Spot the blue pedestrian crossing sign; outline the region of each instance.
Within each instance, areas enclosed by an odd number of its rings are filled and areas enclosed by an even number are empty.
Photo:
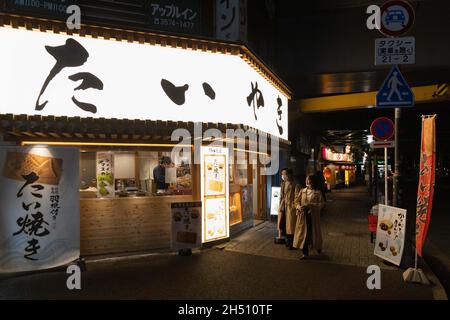
[[[388,75],[378,93],[376,97],[376,107],[380,108],[399,107],[412,107],[414,104],[414,95],[411,89],[401,73],[397,65],[394,65]]]

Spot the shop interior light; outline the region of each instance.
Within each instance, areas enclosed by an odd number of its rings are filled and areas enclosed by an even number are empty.
[[[192,147],[192,144],[156,144],[134,143],[119,143],[113,142],[115,143],[101,142],[83,142],[77,141],[69,142],[47,141],[22,141],[21,146],[34,145],[69,146],[99,146],[122,147]]]
[[[256,154],[260,155],[269,156],[269,154],[267,153],[260,152],[248,150],[236,148],[233,149],[234,151],[238,151],[243,152]]]

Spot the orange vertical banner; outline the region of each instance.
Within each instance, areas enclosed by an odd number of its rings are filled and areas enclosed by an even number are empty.
[[[435,179],[436,155],[436,131],[435,122],[436,116],[422,117],[422,132],[421,149],[420,168],[416,215],[416,246],[418,255],[422,256],[423,245],[427,234],[431,216],[434,191]]]

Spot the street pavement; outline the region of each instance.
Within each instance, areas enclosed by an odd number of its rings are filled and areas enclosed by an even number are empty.
[[[319,255],[311,253],[310,260],[321,262],[358,266],[366,268],[370,265],[377,265],[381,268],[393,270],[397,267],[385,263],[373,254],[374,250],[374,243],[371,243],[367,217],[372,203],[366,187],[355,187],[350,189],[335,190],[327,195],[327,202],[325,214],[321,218],[321,225],[323,241],[323,253]],[[279,258],[296,260],[300,254],[298,250],[292,251],[286,250],[284,246],[274,244],[274,237],[277,233],[275,222],[266,222],[231,240],[228,244],[224,245],[225,250],[230,251]]]
[[[0,299],[184,299],[202,300],[217,299],[275,299],[433,299],[431,288],[402,282],[401,272],[393,270],[381,270],[381,290],[369,290],[366,285],[367,276],[366,268],[333,264],[327,264],[310,261],[298,261],[257,256],[214,249],[210,249],[187,257],[172,255],[166,255],[88,263],[86,272],[82,274],[82,289],[71,291],[66,288],[67,276],[64,271],[50,272],[0,280]]]
[[[373,255],[373,248],[367,228],[367,213],[371,203],[364,189],[356,188],[348,190],[334,192],[327,203],[327,211],[322,220],[324,239],[324,253],[306,260],[298,260],[299,251],[290,251],[282,245],[275,245],[273,240],[276,230],[273,222],[265,222],[247,231],[225,244],[197,252],[185,258],[174,254],[155,254],[87,261],[87,270],[82,273],[81,290],[68,290],[66,286],[67,275],[64,270],[44,272],[0,279],[0,299],[172,299],[183,300],[232,299],[236,300],[247,299],[255,300],[276,299],[428,299],[436,298],[436,286],[423,286],[403,282],[402,275],[403,270],[383,263]],[[381,267],[381,290],[368,290],[366,283],[368,278],[367,267],[373,263]]]

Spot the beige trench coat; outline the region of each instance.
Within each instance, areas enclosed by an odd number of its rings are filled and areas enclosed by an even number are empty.
[[[293,235],[295,231],[296,221],[296,211],[294,205],[295,196],[298,192],[298,188],[294,181],[283,181],[281,185],[280,203],[278,214],[277,226],[279,231],[284,229],[281,223],[285,222],[285,230],[287,235]]]
[[[303,249],[307,235],[307,223],[305,213],[300,210],[300,206],[307,206],[310,208],[311,220],[310,248],[316,250],[322,250],[322,238],[320,220],[320,213],[325,204],[322,194],[320,190],[314,190],[309,202],[307,198],[306,187],[298,192],[295,198],[295,205],[297,217],[293,245],[296,248]]]

